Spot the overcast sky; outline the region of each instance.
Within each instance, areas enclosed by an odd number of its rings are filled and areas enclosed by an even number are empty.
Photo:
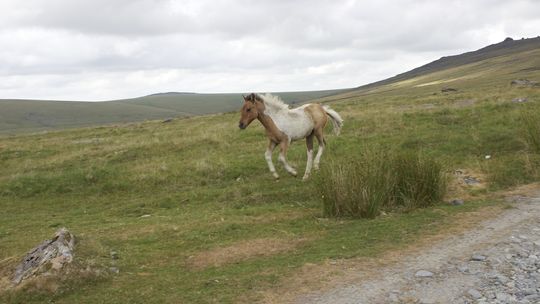
[[[134,97],[164,91],[213,92],[250,92],[314,90],[352,87],[387,78],[444,56],[477,49],[510,36],[515,38],[540,36],[540,0],[454,0],[368,0],[364,1],[280,0],[267,1],[231,0],[22,0],[0,0],[0,98],[21,98],[83,100],[103,100]]]

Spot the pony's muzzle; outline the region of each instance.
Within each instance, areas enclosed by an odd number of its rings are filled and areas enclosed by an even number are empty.
[[[239,123],[239,127],[240,129],[244,129],[248,126],[246,125],[242,122]]]

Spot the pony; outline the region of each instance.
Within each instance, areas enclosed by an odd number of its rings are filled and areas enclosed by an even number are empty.
[[[316,104],[307,104],[291,109],[279,97],[268,94],[261,95],[252,93],[247,96],[243,96],[244,100],[241,110],[241,117],[238,125],[241,130],[246,129],[253,120],[258,119],[265,129],[269,140],[268,147],[264,155],[270,171],[276,180],[280,178],[272,161],[272,155],[275,148],[279,145],[280,151],[278,159],[283,165],[287,172],[294,176],[298,176],[296,170],[288,163],[286,155],[291,142],[306,138],[307,154],[307,162],[303,180],[308,180],[313,166],[315,170],[318,170],[321,157],[325,148],[326,143],[323,132],[329,117],[332,123],[334,133],[338,136],[343,125],[343,120],[339,114],[326,105]],[[319,144],[318,151],[313,161],[313,138],[316,137]]]

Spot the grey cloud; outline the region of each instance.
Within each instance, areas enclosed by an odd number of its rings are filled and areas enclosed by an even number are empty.
[[[323,89],[337,87],[356,86],[390,76],[440,57],[478,48],[501,40],[508,36],[536,36],[540,27],[540,3],[532,0],[503,1],[495,0],[464,1],[386,0],[355,1],[351,0],[335,1],[313,0],[286,1],[222,0],[210,1],[120,0],[116,1],[48,0],[29,0],[25,1],[3,0],[0,7],[6,14],[0,21],[0,81],[10,84],[6,86],[0,87],[0,97],[24,97],[30,94],[70,98],[80,93],[80,99],[95,99],[136,96],[141,92],[165,90],[209,91],[284,90]],[[52,88],[54,81],[63,81],[64,93]]]

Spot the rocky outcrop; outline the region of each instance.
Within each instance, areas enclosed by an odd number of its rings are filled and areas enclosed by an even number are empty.
[[[532,81],[527,79],[515,79],[517,80],[512,80],[511,83],[512,86],[531,87],[540,87],[540,83],[536,81]]]
[[[13,276],[11,280],[13,284],[17,285],[29,278],[41,275],[49,274],[52,272],[57,272],[73,261],[73,252],[75,244],[75,238],[66,228],[62,228],[57,231],[52,239],[43,242],[28,252],[21,262],[16,268]]]

